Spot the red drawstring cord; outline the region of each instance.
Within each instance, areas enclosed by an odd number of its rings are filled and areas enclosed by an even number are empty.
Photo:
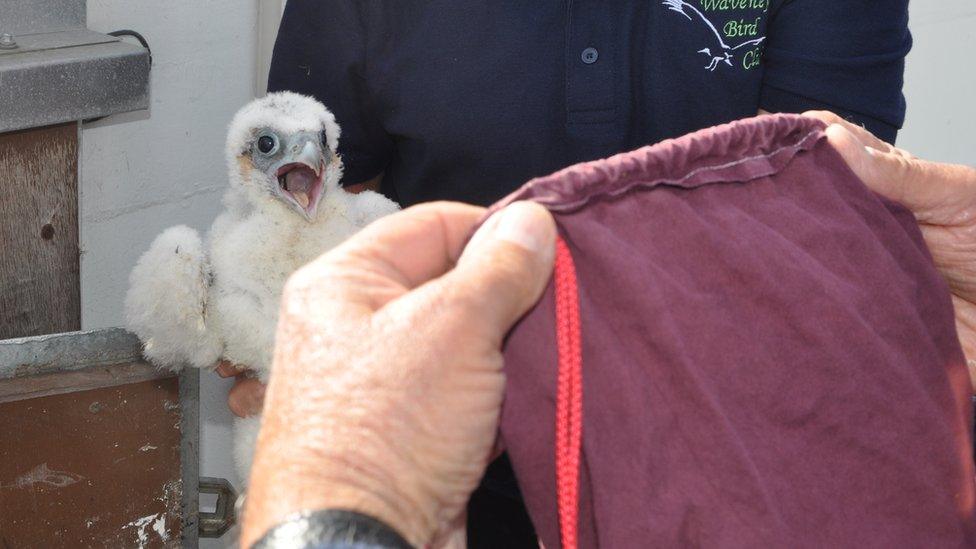
[[[578,545],[578,510],[582,420],[582,370],[581,327],[578,288],[575,266],[569,248],[562,239],[558,239],[554,272],[555,288],[555,317],[558,358],[558,368],[556,402],[556,477],[558,510],[561,544],[562,549],[576,549]]]

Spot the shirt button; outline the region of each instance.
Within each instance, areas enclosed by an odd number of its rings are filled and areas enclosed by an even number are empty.
[[[598,59],[599,55],[598,50],[592,47],[588,47],[583,50],[581,54],[581,58],[584,64],[591,64],[595,63]]]

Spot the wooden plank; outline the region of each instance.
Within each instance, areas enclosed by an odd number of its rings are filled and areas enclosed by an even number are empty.
[[[173,372],[163,371],[144,363],[130,363],[105,366],[76,371],[66,371],[42,375],[0,380],[0,403],[10,402],[47,396],[83,391],[97,388],[110,387],[174,376]]]
[[[78,170],[78,127],[77,122],[50,127],[0,134],[0,339],[80,330],[80,301],[77,174]]]
[[[0,547],[181,547],[183,492],[181,464],[181,433],[180,390],[177,377],[168,378],[0,404]]]

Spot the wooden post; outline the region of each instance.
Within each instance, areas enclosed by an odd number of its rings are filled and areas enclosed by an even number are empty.
[[[78,217],[78,122],[0,134],[0,339],[80,330],[80,295]]]

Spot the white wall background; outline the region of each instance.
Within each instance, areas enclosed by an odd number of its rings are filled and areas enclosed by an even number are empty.
[[[910,0],[911,27],[914,35],[914,48],[908,59],[905,91],[908,103],[908,114],[904,129],[900,135],[898,145],[921,157],[947,162],[961,163],[976,166],[976,58],[972,55],[976,47],[976,0]]]
[[[128,273],[139,255],[159,232],[173,224],[187,224],[204,232],[217,214],[226,180],[223,146],[226,126],[236,110],[254,96],[257,0],[160,1],[146,0],[88,0],[89,28],[104,32],[125,28],[136,29],[148,39],[153,55],[150,112],[112,117],[84,127],[81,146],[81,252],[83,328],[90,329],[120,324]],[[201,475],[227,478],[240,487],[234,471],[231,449],[231,416],[224,398],[231,382],[206,374],[201,376]],[[202,547],[217,547],[228,544],[230,534],[223,543],[203,542]]]
[[[85,329],[119,325],[128,273],[138,256],[164,227],[182,223],[204,231],[217,213],[225,178],[223,151],[224,130],[233,113],[263,87],[276,18],[283,0],[211,0],[206,2],[131,0],[88,0],[89,28],[105,32],[128,27],[145,34],[154,52],[151,112],[113,117],[85,127],[82,136],[81,221],[83,325]],[[976,3],[972,0],[913,0],[911,9],[915,48],[909,59],[906,90],[910,113],[899,143],[920,156],[976,165],[976,66],[971,53],[976,50]],[[239,486],[231,459],[230,416],[224,400],[230,382],[204,374],[201,389],[202,445],[201,474],[227,478]]]

